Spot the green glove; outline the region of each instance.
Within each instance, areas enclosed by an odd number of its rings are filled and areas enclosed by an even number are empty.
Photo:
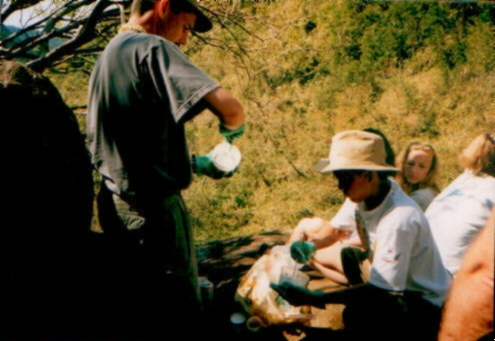
[[[199,176],[205,175],[211,178],[216,179],[220,179],[226,177],[231,177],[237,170],[237,168],[232,171],[227,173],[216,168],[213,162],[211,154],[200,156],[193,155],[192,160],[193,172]]]
[[[270,287],[275,290],[278,294],[293,306],[310,305],[320,308],[325,308],[325,303],[323,299],[324,292],[320,291],[312,291],[306,288],[292,284],[292,283],[285,281],[279,284],[270,283]]]
[[[290,249],[291,257],[297,262],[303,264],[307,262],[313,257],[316,252],[316,247],[314,243],[313,242],[305,241],[297,241],[292,243]]]
[[[244,134],[245,128],[245,124],[243,124],[238,128],[233,130],[227,129],[221,121],[219,124],[219,133],[223,135],[227,142],[232,143],[233,140],[238,138],[242,136]]]

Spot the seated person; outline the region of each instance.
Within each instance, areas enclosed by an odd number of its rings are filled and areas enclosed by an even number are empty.
[[[435,150],[430,144],[418,142],[412,142],[407,147],[399,156],[395,165],[402,170],[396,175],[396,180],[399,184],[405,193],[409,195],[414,201],[416,201],[424,212],[434,198],[439,193],[439,189],[435,182],[436,175],[438,171],[438,158]]]
[[[362,248],[347,247],[342,250],[342,261],[344,273],[351,287],[331,292],[312,291],[286,282],[271,285],[274,290],[290,303],[296,306],[308,304],[323,308],[327,303],[337,303],[346,305],[343,314],[344,332],[348,340],[370,339],[393,340],[409,338],[413,340],[436,340],[442,307],[450,285],[450,277],[442,264],[427,221],[422,211],[391,177],[398,170],[385,162],[384,140],[376,134],[353,130],[340,133],[333,137],[329,159],[319,163],[318,170],[323,173],[332,173],[338,179],[338,187],[349,200],[356,204],[354,212]],[[366,260],[371,263],[369,280],[365,283],[361,265]],[[375,233],[375,242],[371,243],[369,237],[371,233]]]
[[[355,229],[354,214],[355,204],[347,198],[339,211],[329,223],[320,218],[306,218],[300,221],[289,238],[287,245],[299,240],[309,240],[315,244],[317,251],[313,258],[306,263],[308,265],[318,270],[326,277],[341,285],[348,285],[347,279],[344,275],[340,255],[343,246],[360,246],[360,241]],[[438,188],[435,183],[435,179],[438,169],[438,160],[435,150],[429,144],[413,142],[398,156],[396,164],[400,170],[395,177],[403,190],[424,210],[438,193]],[[386,162],[391,165],[394,163],[394,152],[385,136],[380,131],[369,128],[363,130],[378,134],[383,138],[387,155]],[[374,235],[370,235],[370,239],[374,240]],[[336,243],[339,239],[343,243]]]
[[[286,244],[290,245],[295,241],[310,241],[315,244],[317,251],[313,258],[306,263],[318,270],[326,277],[340,284],[348,285],[347,279],[343,274],[342,265],[340,261],[340,253],[343,246],[360,246],[360,241],[356,231],[354,216],[355,203],[346,198],[341,208],[335,217],[329,222],[317,217],[313,218],[305,218],[301,220],[293,231]],[[395,153],[387,137],[379,130],[375,128],[369,127],[362,130],[379,135],[383,140],[386,154],[385,160],[388,165],[393,165],[395,161]],[[336,243],[340,241],[343,243]]]
[[[455,275],[459,268],[466,249],[486,223],[495,204],[495,134],[482,134],[477,136],[461,154],[460,161],[464,171],[432,201],[425,213],[429,223],[444,265],[451,274]]]

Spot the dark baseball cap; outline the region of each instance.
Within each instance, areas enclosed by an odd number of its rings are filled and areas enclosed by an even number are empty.
[[[170,0],[172,12],[176,13],[181,12],[192,13],[196,14],[196,21],[194,26],[193,31],[200,33],[206,32],[212,29],[212,23],[208,17],[192,2],[201,0]]]

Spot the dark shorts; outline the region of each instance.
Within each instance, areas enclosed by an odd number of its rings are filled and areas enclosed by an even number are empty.
[[[441,313],[441,308],[434,305],[422,297],[421,293],[406,291],[399,295],[394,295],[383,291],[383,293],[377,293],[345,306],[343,313],[343,320],[346,332],[349,335],[348,340],[368,340],[395,341],[399,340],[404,341],[436,341],[440,323]]]

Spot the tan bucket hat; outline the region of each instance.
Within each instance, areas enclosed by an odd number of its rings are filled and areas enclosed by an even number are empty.
[[[315,168],[316,171],[324,173],[340,170],[363,170],[386,171],[399,171],[399,169],[390,165],[385,162],[386,155],[383,138],[376,134],[359,130],[349,130],[337,134],[332,138],[332,142],[330,150],[329,159],[323,159],[318,162]]]

